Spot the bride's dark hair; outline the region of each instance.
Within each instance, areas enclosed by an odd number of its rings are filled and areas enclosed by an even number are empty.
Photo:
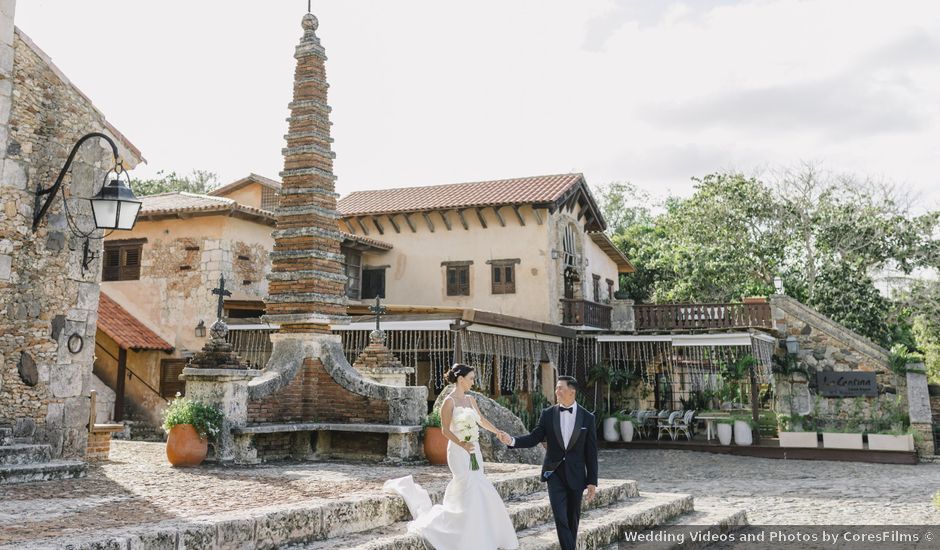
[[[455,363],[447,372],[445,375],[445,380],[451,384],[456,383],[458,377],[464,377],[475,369],[468,365],[460,363]]]

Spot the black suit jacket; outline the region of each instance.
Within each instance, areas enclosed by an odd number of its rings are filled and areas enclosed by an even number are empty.
[[[575,425],[568,446],[564,446],[559,415],[571,413],[562,413],[556,405],[542,410],[538,424],[532,432],[523,436],[517,436],[511,448],[530,448],[544,441],[547,442],[547,450],[543,464],[541,479],[547,481],[546,472],[552,472],[556,475],[563,469],[564,478],[571,490],[583,490],[588,485],[597,485],[598,475],[597,442],[595,416],[579,405],[576,411]]]

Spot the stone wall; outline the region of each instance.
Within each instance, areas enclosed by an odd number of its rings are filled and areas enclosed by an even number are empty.
[[[0,219],[0,303],[4,309],[0,321],[0,425],[12,425],[19,436],[51,444],[54,456],[80,456],[85,455],[89,406],[88,394],[94,350],[101,262],[96,257],[85,271],[81,270],[82,240],[71,235],[60,195],[56,197],[36,232],[32,228],[36,185],[51,186],[74,144],[85,134],[96,130],[118,135],[82,93],[70,84],[33,43],[12,25],[13,2],[1,2],[0,7],[0,159],[2,163]],[[69,210],[82,231],[94,226],[87,200],[93,194],[111,163],[111,153],[93,140],[80,149],[67,184]],[[73,335],[83,339],[82,351],[71,354],[64,343]],[[121,146],[128,168],[141,160]],[[100,254],[100,240],[91,240],[91,253]]]

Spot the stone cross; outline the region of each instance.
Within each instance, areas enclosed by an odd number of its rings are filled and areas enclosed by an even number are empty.
[[[386,314],[387,308],[381,305],[380,296],[377,295],[375,305],[369,307],[369,311],[375,314],[375,318],[376,324],[375,330],[378,331],[380,330],[380,316]]]
[[[224,275],[220,275],[219,283],[219,287],[212,290],[212,294],[218,295],[217,317],[220,321],[222,319],[224,299],[225,296],[231,296],[231,292],[225,288],[224,279]]]

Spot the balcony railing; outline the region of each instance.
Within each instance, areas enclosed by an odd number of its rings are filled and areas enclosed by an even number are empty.
[[[634,305],[635,322],[636,330],[712,329],[717,328],[773,328],[770,303],[758,303],[694,304],[668,304]]]
[[[604,329],[609,329],[611,326],[611,306],[584,300],[570,299],[561,299],[563,307],[563,325],[572,326],[586,326]]]
[[[273,346],[269,336],[278,330],[278,326],[268,325],[231,325],[226,339],[228,343],[232,344],[233,350],[245,364],[248,368],[263,369],[271,355]]]

